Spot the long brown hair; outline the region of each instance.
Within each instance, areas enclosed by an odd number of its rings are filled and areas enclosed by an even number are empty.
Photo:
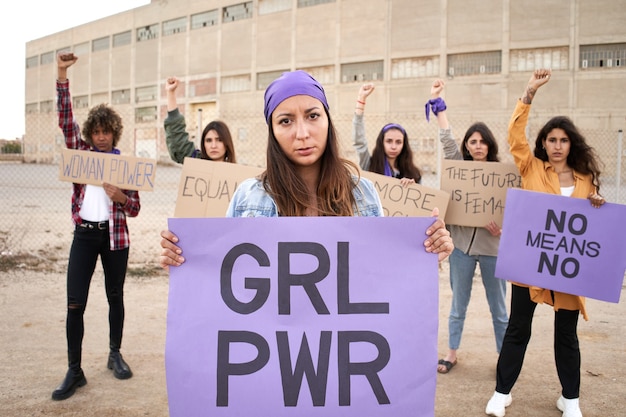
[[[337,134],[328,111],[325,110],[329,123],[327,144],[324,152],[321,157],[321,167],[319,181],[317,187],[317,207],[311,207],[309,193],[305,184],[297,173],[295,164],[288,159],[275,138],[271,122],[268,125],[268,142],[266,159],[267,169],[261,176],[264,187],[277,204],[279,216],[305,216],[307,209],[313,208],[319,212],[321,216],[354,216],[355,199],[352,191],[356,185],[352,175],[358,172],[357,166],[353,162],[340,158],[337,140]]]
[[[481,135],[482,139],[488,146],[488,151],[486,160],[490,162],[499,162],[498,151],[498,145],[494,135],[484,122],[476,122],[469,127],[465,134],[462,144],[462,152],[464,160],[473,160],[472,156],[467,148],[467,143],[470,137],[473,133],[477,132]]]
[[[547,152],[543,146],[543,142],[552,130],[558,128],[563,130],[567,136],[570,142],[570,149],[567,158],[567,165],[577,172],[586,175],[590,175],[592,179],[592,184],[596,187],[598,194],[600,189],[600,169],[601,163],[597,154],[593,148],[587,144],[585,138],[579,131],[572,121],[572,120],[565,116],[556,116],[548,121],[539,132],[535,144],[534,155],[538,158],[544,161],[548,161]]]
[[[206,151],[204,138],[210,130],[216,130],[219,140],[225,145],[225,162],[236,163],[235,149],[230,131],[228,127],[224,122],[218,121],[211,121],[204,129],[202,133],[201,147],[202,159],[211,159]]]
[[[403,134],[403,147],[396,159],[396,166],[400,174],[400,178],[410,178],[414,179],[416,183],[420,183],[422,175],[420,169],[413,163],[413,153],[409,143],[408,136],[404,128],[395,123],[391,123],[384,126],[379,133],[372,154],[369,171],[385,175],[385,162],[387,157],[384,151],[384,136],[386,132],[393,129],[397,130]]]

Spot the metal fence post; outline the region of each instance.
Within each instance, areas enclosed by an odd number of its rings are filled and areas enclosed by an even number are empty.
[[[621,186],[621,167],[622,157],[623,131],[621,128],[618,132],[617,156],[616,177],[616,191],[617,195],[616,201],[621,202],[621,194],[620,190]]]
[[[197,119],[196,136],[198,149],[202,149],[202,142],[204,138],[202,138],[202,133],[203,129],[202,122],[203,122],[202,117],[202,108],[197,109]]]

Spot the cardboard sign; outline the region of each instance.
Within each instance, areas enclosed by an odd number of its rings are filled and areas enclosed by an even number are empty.
[[[445,219],[446,224],[477,227],[484,227],[493,219],[498,225],[502,225],[507,190],[512,187],[521,188],[521,177],[517,168],[514,164],[494,162],[483,162],[443,159],[442,164],[441,189],[449,192],[450,200]]]
[[[433,417],[436,382],[438,311],[438,255],[426,253],[423,246],[425,231],[432,222],[429,218],[315,217],[284,217],[280,218],[241,218],[169,219],[169,227],[179,238],[186,261],[181,267],[170,267],[169,292],[165,357],[169,411],[171,417],[224,416],[294,416],[363,417],[402,416]]]
[[[126,190],[133,190],[152,191],[154,187],[157,162],[153,159],[119,155],[92,151],[78,150],[63,148],[59,168],[59,180],[82,184],[89,184],[101,186],[105,182]]]
[[[417,184],[413,184],[406,187],[402,186],[399,179],[367,171],[361,171],[361,176],[369,179],[373,182],[382,202],[385,216],[390,217],[430,217],[434,208],[439,208],[439,217],[445,218],[447,211],[450,198],[449,193],[447,192]]]
[[[626,206],[608,203],[599,208],[593,208],[588,200],[510,188],[507,195],[507,207],[505,211],[503,229],[496,266],[496,277],[542,288],[613,302],[619,302],[626,266]]]
[[[224,217],[231,199],[238,185],[244,180],[258,175],[263,172],[262,168],[253,167],[225,162],[221,162],[185,157],[179,185],[174,217],[194,217],[198,218],[211,217]]]

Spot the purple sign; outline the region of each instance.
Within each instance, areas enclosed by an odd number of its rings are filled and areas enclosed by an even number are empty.
[[[169,218],[169,227],[179,238],[186,262],[180,267],[170,267],[170,280],[165,358],[169,409],[172,417],[217,416],[369,416],[434,416],[437,350],[438,308],[438,257],[424,251],[425,230],[434,220],[426,218],[293,217],[289,218]]]
[[[599,208],[593,208],[588,200],[509,188],[506,199],[507,203],[504,215],[503,229],[496,267],[496,276],[502,279],[561,292],[617,303],[620,297],[626,264],[626,206],[608,203]]]

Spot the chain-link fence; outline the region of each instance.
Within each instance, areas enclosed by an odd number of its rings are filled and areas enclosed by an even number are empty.
[[[2,201],[2,211],[0,215],[0,267],[27,267],[29,262],[58,267],[66,263],[73,232],[70,213],[71,183],[58,181],[58,167],[55,156],[47,163],[24,163],[20,161],[29,159],[27,153],[16,161],[4,160],[0,157],[0,193]],[[159,162],[154,192],[140,192],[142,209],[138,217],[129,219],[131,239],[130,265],[155,266],[159,252],[159,231],[167,227],[167,218],[173,215],[181,170],[181,166],[170,162],[165,143],[163,129],[155,125],[152,129]],[[389,122],[401,123],[408,132],[416,163],[423,171],[423,185],[438,189],[441,149],[437,137],[438,131],[436,121],[426,122],[421,111],[416,114],[365,114],[366,131],[371,149],[381,126]],[[583,132],[589,142],[597,151],[604,165],[601,192],[609,202],[626,204],[625,172],[621,169],[624,157],[622,132],[596,130]],[[230,126],[234,138],[239,164],[264,167],[267,130],[264,119],[257,114],[233,114],[220,117]],[[352,148],[352,115],[340,115],[333,118],[341,143],[340,147],[345,157],[356,162],[356,156]],[[512,162],[506,142],[507,118],[486,116],[480,119],[490,127],[499,142],[501,161]],[[59,130],[48,119],[36,130],[43,137],[50,137],[50,148],[58,153],[63,146],[63,138]],[[467,127],[478,119],[468,114],[451,114],[450,118],[455,136],[460,142]],[[119,145],[124,155],[137,154],[137,132],[126,132]],[[527,135],[532,139],[548,116],[532,114]],[[195,126],[190,126],[190,135],[195,136]],[[122,114],[124,120],[134,115]],[[82,122],[81,115],[77,113],[77,119]]]

